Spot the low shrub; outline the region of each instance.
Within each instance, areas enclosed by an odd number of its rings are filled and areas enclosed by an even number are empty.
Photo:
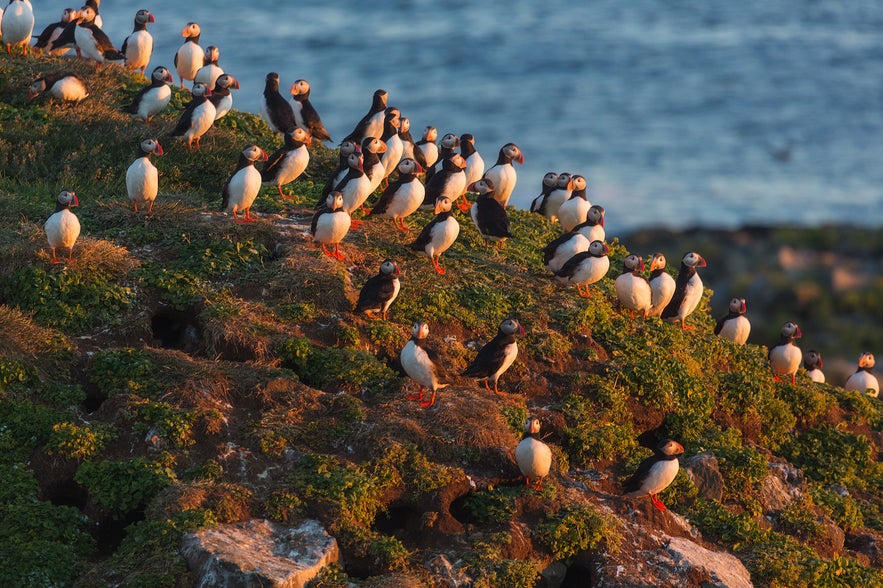
[[[123,461],[84,462],[77,470],[74,480],[86,488],[96,504],[103,507],[116,516],[122,516],[142,507],[158,492],[175,481],[175,473],[168,466],[141,457]]]

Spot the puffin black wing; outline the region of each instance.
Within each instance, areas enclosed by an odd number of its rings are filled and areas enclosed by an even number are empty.
[[[692,272],[687,266],[682,266],[676,281],[676,285],[673,297],[661,314],[661,318],[672,318],[677,317],[679,309],[683,301],[686,294],[686,285],[695,273],[695,268]]]
[[[647,458],[641,462],[638,468],[628,479],[624,484],[624,493],[628,493],[638,491],[651,469],[659,460],[658,455],[654,455]]]
[[[436,224],[438,224],[446,213],[441,213],[431,220],[423,229],[415,241],[407,246],[416,251],[424,251],[427,244],[429,244],[431,240],[431,233]]]
[[[424,350],[434,367],[435,376],[440,383],[447,383],[449,377],[447,372],[443,365],[442,358],[438,348],[433,345],[424,344],[424,343],[417,344]]]
[[[555,274],[556,276],[565,277],[569,277],[573,275],[580,264],[592,255],[587,251],[578,253],[571,257]]]
[[[378,307],[391,298],[395,292],[395,286],[392,278],[379,275],[375,275],[368,279],[360,291],[356,307],[356,311],[361,311]]]
[[[195,109],[201,102],[194,98],[186,105],[176,126],[171,132],[171,136],[183,136],[191,126],[192,119],[192,115]]]
[[[59,21],[49,25],[41,32],[36,41],[34,47],[37,48],[45,48],[48,44],[52,34],[57,28],[61,28],[66,26],[66,23]]]
[[[125,55],[117,50],[109,38],[103,30],[94,23],[84,28],[88,28],[91,32],[97,46],[107,60],[118,60],[125,59]]]
[[[64,28],[60,35],[52,42],[51,46],[46,47],[47,51],[51,51],[55,49],[69,45],[75,45],[75,30],[77,25],[77,21],[71,20]]]
[[[496,372],[503,363],[506,357],[505,350],[507,346],[506,340],[510,337],[497,335],[479,351],[477,356],[461,375],[475,378],[487,377]]]
[[[327,207],[323,207],[316,211],[313,216],[311,220],[311,225],[310,229],[311,235],[315,236],[318,221],[321,215],[325,214],[331,211]]]
[[[271,155],[261,171],[262,181],[271,181],[276,177],[277,169],[290,149],[286,147],[282,147],[276,151]]]
[[[223,198],[222,199],[221,210],[225,210],[229,204],[230,196],[229,188],[232,178],[235,173],[229,177],[226,181],[222,189],[222,194]]]
[[[390,183],[382,193],[378,202],[374,205],[369,214],[372,215],[382,214],[386,212],[394,197],[399,188],[404,184],[401,177],[400,177],[394,181]]]
[[[139,105],[142,99],[148,91],[155,87],[151,83],[141,89],[134,97],[132,101],[129,105],[124,108],[124,112],[131,114],[137,114]]]
[[[312,137],[319,140],[326,141],[331,141],[330,135],[323,124],[318,113],[309,101],[305,100],[301,105],[301,115]]]
[[[728,320],[733,319],[739,316],[739,314],[731,312],[726,315],[717,321],[716,325],[714,329],[714,334],[719,335],[724,325]]]
[[[478,205],[476,217],[478,226],[482,234],[494,237],[512,237],[510,230],[510,224],[508,216],[505,210],[499,202],[491,197],[482,199],[481,205]]]
[[[268,113],[272,116],[275,127],[283,133],[292,133],[297,126],[292,106],[278,92],[265,92]]]
[[[543,248],[543,264],[547,266],[554,256],[558,247],[559,247],[573,237],[573,232],[569,232],[558,237]]]

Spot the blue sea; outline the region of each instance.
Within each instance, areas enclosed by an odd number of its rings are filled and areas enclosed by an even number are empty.
[[[580,173],[589,179],[589,200],[606,206],[608,233],[617,234],[648,227],[735,227],[747,224],[789,224],[807,226],[834,223],[881,225],[883,218],[883,6],[878,0],[668,0],[602,0],[580,3],[564,0],[404,0],[381,2],[339,0],[335,2],[214,0],[210,2],[106,0],[101,7],[105,30],[118,47],[130,31],[135,10],[147,7],[157,19],[150,29],[157,43],[150,66],[171,66],[184,24],[192,19],[202,26],[201,46],[218,45],[221,66],[241,82],[234,107],[256,113],[267,72],[278,71],[285,91],[297,77],[312,84],[312,101],[335,140],[345,135],[368,109],[374,89],[388,89],[391,103],[411,119],[415,139],[429,123],[444,132],[471,133],[489,166],[503,143],[515,141],[526,155],[512,202],[523,208],[539,193],[543,174],[550,170]],[[37,31],[60,15],[63,4],[36,5]]]

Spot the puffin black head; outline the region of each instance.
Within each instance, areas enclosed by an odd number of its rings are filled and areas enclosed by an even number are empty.
[[[460,146],[460,138],[456,134],[450,133],[446,133],[442,138],[440,144],[442,148],[448,149],[452,149],[456,148]]]
[[[572,187],[571,189],[575,192],[580,192],[584,194],[587,187],[587,181],[585,177],[581,175],[572,175]]]
[[[436,215],[444,213],[450,212],[452,207],[452,203],[450,198],[446,196],[440,196],[436,198],[434,211]]]
[[[729,312],[736,314],[744,314],[747,310],[747,305],[744,298],[737,298],[733,297],[729,303]]]
[[[388,96],[388,92],[382,89],[377,89],[373,95],[372,106],[372,110],[380,111],[386,108]]]
[[[200,82],[195,82],[191,90],[191,95],[195,97],[202,97],[206,98],[210,97],[212,93],[210,89],[204,84]]]
[[[605,210],[602,205],[592,205],[587,213],[587,220],[592,226],[599,225],[604,228],[605,218]],[[665,260],[663,256],[663,266],[664,268]]]
[[[240,160],[244,159],[252,163],[259,160],[264,161],[268,160],[267,154],[262,149],[255,145],[248,145],[240,152]]]
[[[483,178],[474,182],[467,187],[467,191],[473,192],[485,197],[491,197],[495,189],[493,181],[489,178]]]
[[[429,125],[424,128],[422,135],[422,140],[426,142],[430,142],[434,143],[437,139],[438,135],[437,129],[433,126]]]
[[[563,172],[558,175],[557,184],[557,188],[563,190],[570,190],[573,188],[572,179],[573,175],[568,172]]]
[[[412,330],[412,338],[416,340],[422,340],[427,338],[429,334],[429,328],[427,323],[420,321],[413,323]]]
[[[456,153],[444,160],[443,165],[443,169],[454,172],[466,169],[466,163],[463,157],[459,154]]]
[[[308,99],[310,94],[310,85],[305,79],[297,79],[292,85],[290,89],[290,93],[295,101],[302,101]]]
[[[421,173],[423,169],[418,162],[411,158],[403,158],[397,166],[397,170],[400,175],[415,175]]]
[[[160,144],[156,138],[149,137],[142,140],[139,144],[139,155],[144,155],[148,156],[154,154],[159,156],[163,155],[163,150]]]
[[[169,84],[173,84],[173,78],[171,74],[168,69],[162,66],[158,66],[152,71],[151,75],[151,79],[154,85]]]
[[[36,80],[30,84],[27,94],[29,99],[33,99],[47,89],[47,81],[45,77],[41,77]]]
[[[399,129],[400,133],[405,133],[409,132],[410,128],[410,120],[406,117],[401,117],[400,122],[400,127]]]
[[[311,136],[309,132],[297,126],[291,133],[284,133],[284,139],[286,146],[293,147],[298,143],[303,144],[307,146],[311,146]]]
[[[783,340],[791,341],[798,338],[802,338],[802,331],[796,323],[790,322],[786,322],[781,329],[781,335]]]
[[[77,11],[71,8],[65,8],[62,14],[61,21],[62,23],[66,24],[77,18]]]
[[[57,197],[56,207],[55,212],[77,206],[79,204],[77,195],[72,190],[63,189]]]
[[[137,27],[139,25],[144,26],[149,23],[155,23],[155,18],[147,9],[141,9],[136,12],[135,19],[135,23]]]
[[[182,32],[182,37],[184,37],[187,41],[198,42],[201,34],[201,30],[199,25],[195,22],[188,22],[185,26]]]
[[[240,89],[240,85],[238,81],[231,75],[224,73],[218,77],[215,83],[215,92],[218,89]]]
[[[823,362],[819,352],[815,350],[810,350],[804,354],[803,362],[804,368],[808,371],[815,369],[822,369],[823,366]]]
[[[697,268],[706,267],[706,261],[700,254],[691,251],[685,254],[682,259],[682,266],[688,268],[696,269]]]
[[[381,275],[390,275],[394,277],[398,277],[400,275],[400,271],[398,266],[392,259],[386,259],[381,263],[380,270]]]
[[[269,72],[265,78],[266,82],[265,88],[268,90],[278,91],[280,78],[278,73],[274,72]]]
[[[523,428],[524,432],[524,437],[533,436],[539,434],[541,427],[541,420],[537,417],[529,417],[525,420]]]
[[[354,142],[350,140],[344,140],[339,146],[340,154],[344,157],[348,156],[353,153],[359,151],[358,145]]]
[[[625,258],[624,263],[624,268],[623,273],[634,273],[638,274],[644,271],[645,266],[642,258],[635,254],[631,254]]]
[[[658,444],[655,451],[661,456],[674,457],[684,453],[684,447],[679,443],[671,439],[665,439]]]
[[[363,162],[363,158],[362,154],[358,151],[354,151],[347,156],[347,165],[350,169],[357,170],[360,172],[364,172]]]
[[[517,320],[509,318],[503,321],[500,325],[498,331],[502,334],[507,336],[514,335],[524,336],[525,332],[523,328]]]
[[[219,58],[219,47],[211,45],[205,48],[205,60],[206,64],[213,64],[217,65]]]
[[[591,242],[588,251],[591,256],[596,257],[603,257],[609,255],[609,248],[607,244],[600,240],[596,240]]]
[[[363,153],[371,153],[380,154],[387,151],[387,147],[385,143],[378,138],[370,137],[366,137],[362,140],[361,149]]]
[[[874,368],[875,364],[875,358],[873,354],[869,352],[863,352],[859,358],[858,367],[859,370],[863,370],[870,371]]]
[[[547,172],[544,176],[542,182],[545,191],[546,188],[553,188],[557,186],[558,174],[554,172]]]
[[[650,263],[650,268],[649,268],[651,272],[658,270],[665,270],[667,263],[665,256],[661,253],[657,252],[653,256]]]
[[[517,145],[513,143],[506,143],[501,149],[498,157],[497,164],[505,164],[513,162],[516,162],[523,165],[524,161],[524,157],[523,154]]]
[[[77,19],[80,24],[84,24],[88,25],[93,23],[97,15],[97,11],[92,6],[88,5],[83,6],[77,13]]]
[[[328,194],[325,201],[325,205],[327,209],[333,212],[335,211],[342,210],[344,203],[343,196],[341,192],[337,191],[333,191]]]

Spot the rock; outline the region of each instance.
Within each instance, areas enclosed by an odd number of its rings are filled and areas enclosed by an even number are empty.
[[[804,492],[806,483],[802,471],[787,463],[769,463],[768,468],[769,473],[762,482],[760,493],[760,500],[765,512],[782,510],[793,500],[800,497]]]
[[[540,579],[538,585],[539,588],[559,588],[562,584],[568,571],[567,567],[564,563],[555,561],[551,563],[540,572]]]
[[[867,557],[869,565],[879,568],[883,566],[883,533],[870,530],[862,530],[862,533],[850,534],[846,539],[846,546],[858,554],[861,554]]]
[[[813,546],[819,555],[825,558],[831,558],[843,553],[845,542],[845,533],[829,516],[819,516],[817,522],[823,527],[823,533],[812,541]]]
[[[728,553],[710,551],[693,542],[683,538],[671,537],[666,549],[678,567],[682,568],[685,574],[691,577],[707,574],[709,578],[700,582],[702,586],[708,588],[751,588],[753,585],[750,579],[750,574],[739,559]]]
[[[722,500],[724,488],[724,479],[719,469],[718,462],[715,456],[709,452],[703,452],[684,460],[684,467],[693,482],[697,487],[699,497],[712,500],[718,501]]]
[[[449,588],[457,588],[472,586],[473,579],[467,575],[463,569],[456,569],[444,555],[437,555],[428,562],[425,566],[428,570],[434,574],[441,583],[439,585]]]
[[[199,531],[183,536],[180,549],[197,579],[195,584],[198,588],[243,587],[302,588],[326,566],[338,560],[338,548],[336,540],[328,534],[318,521],[307,520],[295,528],[265,520],[251,520]]]

